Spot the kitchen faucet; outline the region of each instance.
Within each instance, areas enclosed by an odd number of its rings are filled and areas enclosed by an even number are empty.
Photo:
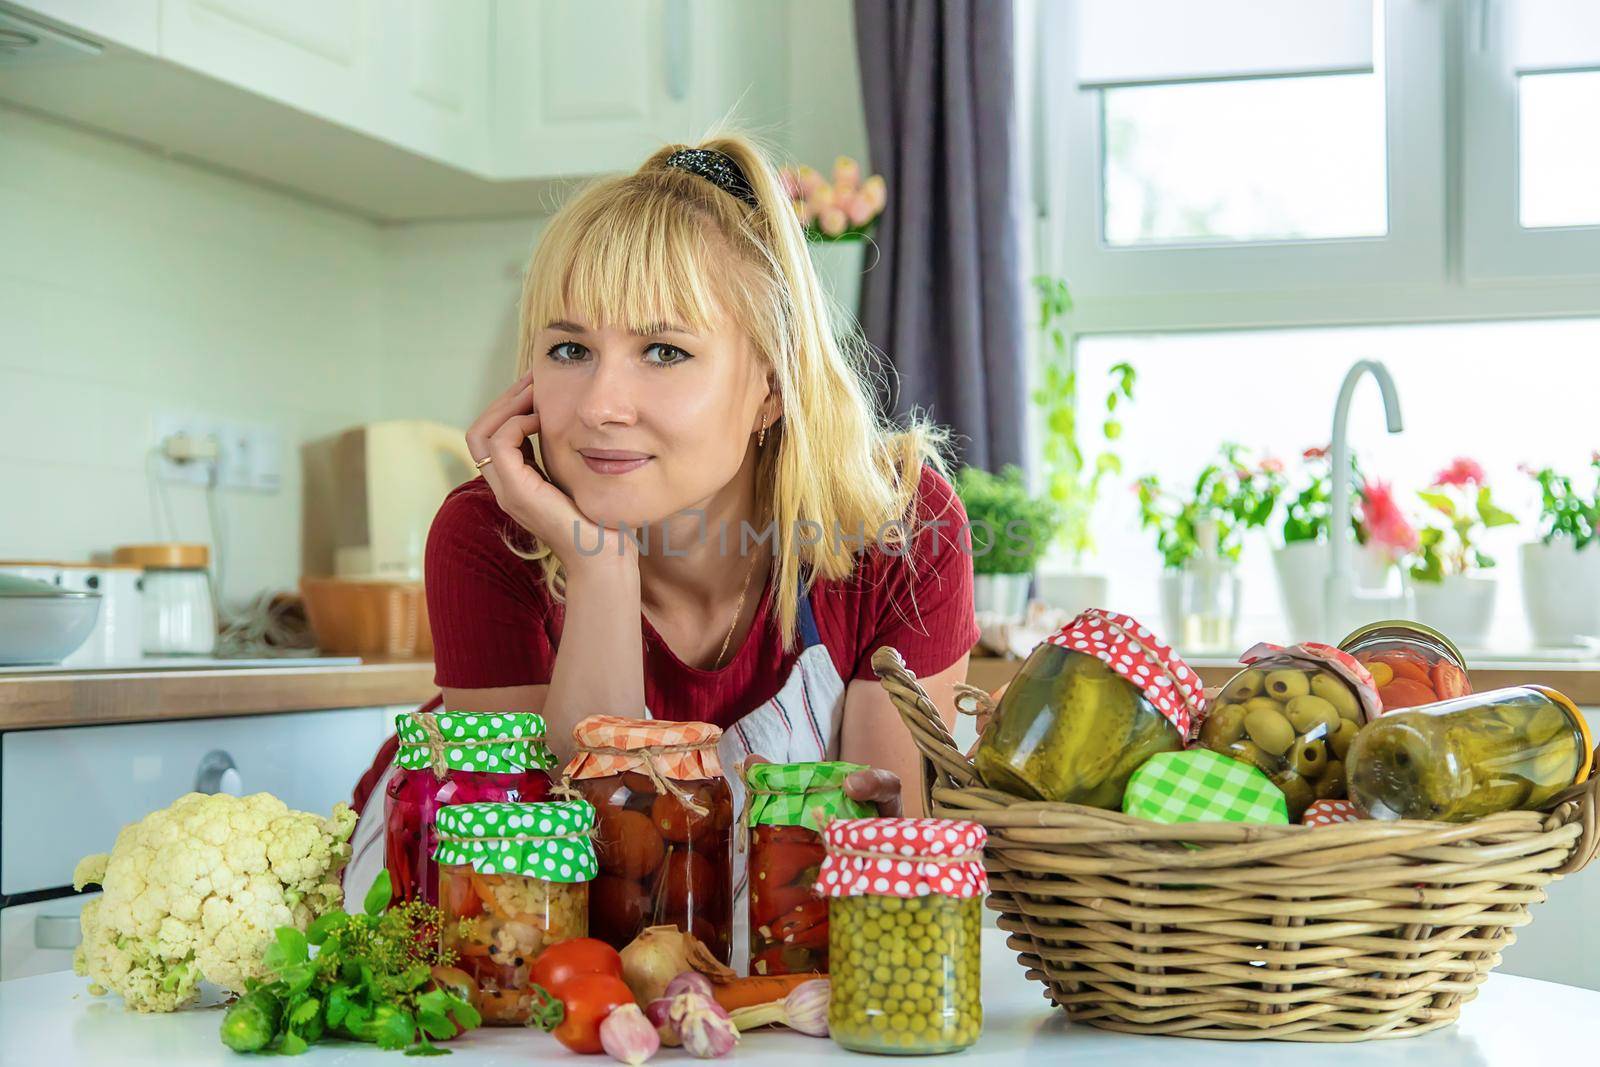
[[[1402,432],[1403,426],[1397,391],[1392,377],[1383,363],[1375,360],[1360,360],[1352,366],[1343,381],[1336,401],[1331,440],[1331,500],[1329,569],[1325,585],[1326,616],[1331,639],[1369,621],[1408,615],[1404,588],[1399,596],[1363,594],[1355,589],[1349,533],[1350,521],[1350,482],[1354,476],[1351,468],[1348,435],[1349,411],[1355,388],[1364,374],[1370,373],[1379,386],[1388,433]]]

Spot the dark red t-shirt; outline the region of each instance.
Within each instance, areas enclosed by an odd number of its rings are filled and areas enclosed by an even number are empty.
[[[426,551],[426,590],[436,663],[435,682],[442,687],[472,689],[549,683],[560,636],[564,608],[549,597],[538,565],[512,554],[501,535],[519,532],[481,478],[456,487],[444,501],[432,525]],[[909,550],[899,554],[869,549],[858,554],[856,571],[844,581],[818,581],[809,593],[818,632],[843,679],[873,679],[869,657],[883,644],[899,649],[912,673],[924,678],[945,669],[973,647],[979,635],[973,611],[971,558],[962,548],[965,511],[946,479],[925,466],[916,494],[916,535]],[[782,650],[771,591],[761,599],[750,633],[723,667],[713,672],[683,664],[644,618],[646,704],[657,719],[710,721],[726,727],[777,693],[799,654]],[[943,525],[920,526],[937,518]]]

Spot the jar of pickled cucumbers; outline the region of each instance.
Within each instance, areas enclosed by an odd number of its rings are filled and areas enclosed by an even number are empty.
[[[1020,797],[1120,810],[1128,778],[1152,754],[1184,748],[1191,724],[1204,706],[1203,689],[1195,673],[1148,629],[1127,616],[1091,608],[1036,646],[1003,696],[979,741],[974,766],[987,786]]]
[[[1589,778],[1593,744],[1585,718],[1565,695],[1541,686],[1522,686],[1491,691],[1385,714],[1359,732],[1349,752],[1349,791],[1352,802],[1368,816],[1380,819],[1415,819],[1462,822],[1507,810],[1542,810],[1562,791]]]
[[[746,770],[745,830],[748,849],[749,974],[778,975],[829,971],[829,906],[814,890],[825,851],[820,826],[836,818],[862,818],[876,815],[876,806],[850,798],[842,788],[849,774],[865,769],[862,765],[844,762],[752,763]]]
[[[1226,683],[1201,726],[1199,737],[1202,746],[1256,766],[1285,793],[1290,821],[1298,822],[1306,808],[1315,800],[1346,796],[1346,757],[1361,725],[1380,713],[1378,694],[1366,669],[1349,654],[1324,644],[1306,643],[1287,648],[1263,643],[1248,650],[1240,659],[1245,668]]]
[[[457,965],[472,981],[471,1000],[489,1025],[526,1024],[536,1000],[531,965],[546,945],[588,935],[588,885],[599,869],[590,834],[595,824],[595,809],[582,799],[540,803],[480,803],[442,807],[437,816],[438,843],[434,857],[439,866],[439,902],[443,915],[442,944],[458,956]]]
[[[1370,624],[1354,631],[1340,642],[1339,647],[1362,663],[1372,676],[1385,712],[1453,699],[1472,692],[1464,657],[1455,644],[1442,633],[1419,623],[1402,620],[1392,620]]]
[[[917,1055],[957,1051],[973,1044],[981,1033],[980,962],[981,906],[988,883],[980,854],[987,835],[982,825],[962,821],[920,818],[871,818],[832,821],[823,832],[827,850],[816,888],[831,904],[829,1030],[836,1043],[852,1051]]]
[[[486,713],[442,711],[400,715],[396,727],[399,744],[395,769],[384,792],[385,861],[392,878],[396,902],[419,898],[434,904],[439,877],[433,859],[436,816],[441,808],[456,804],[495,802],[535,802],[544,800],[553,786],[548,771],[556,762],[544,743],[544,719],[536,713]]]
[[[592,934],[621,950],[648,926],[673,925],[703,941],[721,963],[731,963],[733,919],[733,800],[716,748],[722,731],[711,723],[641,720],[591,715],[574,726],[575,754],[564,771],[573,788],[593,804],[597,813],[595,840],[601,872],[590,887]]]

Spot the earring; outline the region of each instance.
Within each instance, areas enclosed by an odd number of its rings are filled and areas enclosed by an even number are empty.
[[[761,428],[758,437],[758,448],[764,447],[764,443],[767,426],[767,419],[764,415]]]

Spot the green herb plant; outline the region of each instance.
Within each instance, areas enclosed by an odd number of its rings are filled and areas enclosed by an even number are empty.
[[[1307,542],[1326,543],[1331,523],[1332,485],[1330,451],[1324,447],[1305,449],[1297,490],[1285,484],[1283,499],[1285,506],[1282,536],[1285,545]],[[1356,454],[1351,452],[1351,479],[1349,484],[1351,527],[1358,544],[1365,544],[1366,532],[1361,519],[1361,486],[1364,480]]]
[[[965,508],[971,533],[972,564],[975,574],[1024,574],[1032,571],[1056,532],[1059,516],[1053,501],[1033,497],[1028,490],[1021,469],[1007,464],[998,475],[973,467],[965,467],[957,472],[955,489]]]
[[[1516,524],[1518,519],[1494,504],[1488,484],[1457,486],[1438,485],[1418,492],[1418,496],[1440,521],[1426,523],[1418,531],[1418,546],[1409,571],[1414,580],[1437,583],[1450,575],[1463,575],[1474,569],[1490,569],[1497,562],[1482,550],[1479,538],[1488,529]]]
[[[335,910],[318,917],[304,933],[292,926],[279,927],[262,960],[267,977],[248,981],[246,992],[226,1011],[220,1028],[223,1043],[236,1051],[299,1054],[318,1041],[339,1038],[375,1044],[386,1050],[406,1049],[406,1055],[446,1055],[432,1040],[446,1040],[481,1024],[479,1012],[455,989],[433,980],[433,968],[451,966],[454,954],[439,946],[443,917],[439,909],[415,899],[391,908],[392,884],[388,871],[383,871],[367,895],[362,915]]]
[[[1068,552],[1076,569],[1092,549],[1091,520],[1106,478],[1120,476],[1124,465],[1112,446],[1123,434],[1118,408],[1134,399],[1136,371],[1128,362],[1118,362],[1109,368],[1110,383],[1103,398],[1104,413],[1080,411],[1077,373],[1069,348],[1065,321],[1073,306],[1065,280],[1039,275],[1033,280],[1039,300],[1039,328],[1045,343],[1042,355],[1041,384],[1033,393],[1033,401],[1041,411],[1046,432],[1043,449],[1047,494],[1058,508],[1059,524],[1055,540]],[[1085,451],[1080,419],[1098,418],[1100,446],[1091,460]]]
[[[1521,469],[1539,486],[1541,496],[1539,518],[1541,528],[1540,539],[1545,544],[1554,543],[1558,538],[1570,541],[1574,549],[1581,549],[1600,540],[1600,451],[1591,456],[1590,466],[1596,473],[1596,487],[1587,496],[1574,487],[1574,479],[1549,467],[1534,469],[1526,466]]]
[[[1281,463],[1271,459],[1251,463],[1247,448],[1227,441],[1221,445],[1217,456],[1200,471],[1187,498],[1165,490],[1156,475],[1150,473],[1137,480],[1141,528],[1156,531],[1157,547],[1165,569],[1177,570],[1199,553],[1197,534],[1200,522],[1210,519],[1217,523],[1219,556],[1231,562],[1239,561],[1245,530],[1266,526],[1286,485]]]

